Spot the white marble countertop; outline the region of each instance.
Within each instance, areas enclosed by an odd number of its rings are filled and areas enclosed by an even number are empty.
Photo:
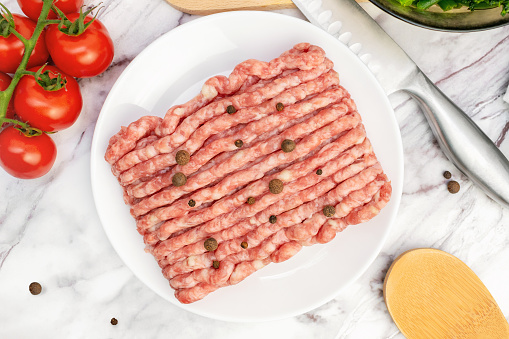
[[[0,170],[0,338],[354,338],[403,338],[389,316],[382,297],[383,278],[392,260],[405,250],[421,247],[434,247],[454,254],[470,266],[482,279],[507,317],[509,313],[509,211],[491,200],[456,170],[440,150],[424,117],[414,102],[404,95],[390,97],[402,132],[405,161],[404,189],[399,213],[392,231],[379,256],[358,281],[342,291],[334,300],[306,314],[278,321],[245,324],[217,321],[192,314],[163,300],[138,280],[124,264],[108,241],[95,210],[90,183],[90,149],[96,120],[108,92],[120,74],[134,57],[156,38],[179,25],[196,18],[175,10],[162,0],[106,0],[100,18],[108,28],[115,43],[116,53],[112,66],[101,76],[80,81],[85,103],[81,116],[73,127],[54,135],[59,150],[55,166],[48,175],[36,180],[17,180]],[[509,105],[502,99],[509,82],[509,26],[479,33],[453,34],[420,29],[398,21],[367,3],[363,5],[439,87],[470,115],[507,156],[509,152]],[[448,169],[461,185],[461,191],[455,195],[448,193],[442,173]],[[29,294],[28,286],[34,280],[43,285],[43,293],[38,296]],[[12,12],[20,12],[15,0],[2,1]],[[298,10],[284,10],[284,14],[302,17]],[[109,320],[115,316],[119,324],[113,327]]]

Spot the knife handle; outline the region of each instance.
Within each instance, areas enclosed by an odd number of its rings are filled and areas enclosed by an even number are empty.
[[[470,118],[470,117],[449,99],[420,71],[401,89],[417,100],[423,111],[441,148],[450,161],[473,182],[479,186],[487,195],[505,207],[509,208],[509,161],[490,139],[486,135]]]

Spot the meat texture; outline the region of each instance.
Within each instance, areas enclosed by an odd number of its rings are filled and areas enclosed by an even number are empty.
[[[270,62],[248,60],[237,65],[228,77],[216,76],[205,82],[200,93],[190,101],[170,108],[164,118],[145,116],[123,128],[110,139],[105,158],[124,190],[124,200],[129,206],[146,246],[146,251],[152,253],[175,292],[176,298],[183,303],[191,303],[222,287],[239,283],[253,273],[269,264],[287,261],[305,246],[329,242],[349,225],[363,223],[375,217],[388,202],[391,195],[391,185],[373,151],[355,104],[347,91],[340,84],[338,75],[320,47],[302,42]],[[177,157],[183,150],[187,157]]]

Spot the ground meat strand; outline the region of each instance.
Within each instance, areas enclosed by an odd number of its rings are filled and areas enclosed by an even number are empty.
[[[189,273],[179,275],[170,279],[170,285],[175,288],[193,290],[194,287],[204,283],[214,282],[215,283],[222,283],[225,287],[228,283],[229,279],[225,278],[225,275],[231,274],[236,270],[230,265],[260,260],[264,260],[269,263],[273,258],[277,260],[285,260],[294,255],[302,248],[302,244],[292,241],[287,238],[284,230],[280,229],[262,241],[259,246],[250,250],[241,252],[237,254],[229,256],[221,261],[225,265],[221,272],[208,271],[207,269],[196,269]],[[373,189],[378,190],[386,180],[385,176],[381,175],[361,191],[369,192],[373,193]],[[372,203],[384,204],[388,200],[376,198],[377,191],[373,197]],[[369,205],[365,205],[358,208],[359,210]],[[214,276],[216,273],[220,278]]]
[[[302,110],[303,104],[311,104],[315,106],[320,103],[325,104],[330,104],[330,102],[319,99],[326,96],[332,99],[332,92],[345,96],[346,92],[342,88],[337,88],[326,92],[312,99],[311,101],[294,105],[283,114],[269,115],[244,125],[244,127],[231,135],[227,135],[221,139],[217,139],[206,145],[195,154],[196,145],[188,144],[183,147],[192,154],[191,161],[185,166],[177,166],[163,176],[157,181],[150,181],[133,187],[129,189],[130,194],[139,198],[152,194],[169,185],[170,180],[172,174],[179,171],[183,171],[187,175],[192,175],[195,171],[213,158],[213,157],[222,152],[235,150],[234,143],[235,139],[242,139],[247,148],[260,132],[260,130],[271,129],[276,129],[277,127],[304,116],[310,110]],[[308,88],[312,91],[323,91],[337,83],[337,78],[327,76],[319,83],[323,86],[317,89]],[[169,155],[163,155],[156,157],[158,163],[169,165],[175,165],[173,154]],[[305,91],[300,91],[302,97],[313,92]],[[264,105],[267,113],[272,109],[271,105]],[[310,87],[308,83],[304,87]],[[350,102],[345,102],[345,104],[350,104]],[[260,106],[256,111],[260,111]]]
[[[371,151],[371,145],[367,139],[347,152],[341,153],[356,134],[359,139],[353,143],[362,141],[363,136],[363,129],[351,130],[350,134],[332,144],[326,152],[322,152],[304,162],[296,164],[285,170],[289,180],[296,179],[289,183],[282,196],[275,196],[268,193],[261,195],[266,189],[269,181],[277,177],[280,173],[258,180],[228,199],[224,199],[226,206],[232,206],[230,210],[221,210],[229,213],[220,215],[214,211],[210,213],[206,210],[196,214],[199,218],[195,221],[191,214],[175,220],[176,223],[185,223],[186,219],[191,219],[192,223],[184,224],[189,227],[197,225],[202,221],[211,221],[196,228],[179,238],[175,237],[159,244],[153,253],[158,258],[162,258],[162,253],[174,254],[180,247],[199,240],[215,231],[214,236],[225,240],[229,239],[228,234],[237,234],[233,238],[243,235],[234,229],[242,229],[244,223],[240,221],[244,218],[250,218],[249,222],[246,222],[247,227],[253,227],[253,221],[251,217],[267,208],[276,201],[283,201],[288,196],[312,186],[332,175],[338,170],[350,165],[358,158],[362,158],[361,163],[354,166],[361,169],[360,165],[365,166],[373,165],[376,158],[372,155],[368,155]],[[324,167],[326,171],[322,177],[309,175],[315,167],[320,165],[336,157],[334,161],[329,163]],[[257,196],[257,203],[253,205],[243,205],[244,197],[252,195]],[[272,206],[263,216],[255,218],[262,221],[267,213],[279,215],[283,210],[276,210]],[[277,203],[288,209],[293,205],[291,198],[287,207],[281,202]],[[220,200],[213,205],[220,204],[224,200]],[[239,209],[235,201],[242,205]],[[229,230],[229,225],[233,225],[233,229]],[[364,153],[368,157],[363,158]],[[202,214],[207,215],[205,219]]]
[[[132,152],[128,154],[114,165],[114,169],[119,173],[128,169],[139,163],[150,159],[160,154],[169,153],[176,153],[176,148],[180,146],[184,142],[188,140],[184,148],[190,150],[196,150],[198,147],[189,147],[189,137],[197,131],[206,130],[209,134],[215,132],[206,126],[198,127],[205,123],[210,124],[210,120],[215,119],[225,129],[231,127],[225,125],[221,120],[240,123],[239,117],[230,115],[225,113],[228,106],[233,105],[237,110],[236,115],[243,117],[247,115],[243,110],[251,107],[255,107],[272,98],[278,97],[286,90],[315,79],[331,69],[333,63],[329,61],[311,70],[294,72],[284,77],[279,78],[252,92],[243,93],[233,96],[224,98],[204,107],[201,108],[182,121],[172,134],[163,137],[158,139],[146,147]]]
[[[280,164],[294,161],[304,154],[304,150],[318,146],[323,140],[356,126],[359,122],[358,115],[348,115],[343,118],[337,120],[317,130],[317,132],[308,136],[301,141],[299,145],[301,145],[300,150],[296,150],[291,153],[285,153],[282,151],[278,151],[270,155],[263,161],[247,170],[233,174],[214,187],[207,190],[201,190],[202,194],[192,197],[196,201],[208,199],[211,197],[220,197],[233,188],[244,184],[254,179],[262,177],[264,173]],[[162,226],[157,231],[159,240],[166,240],[173,231]],[[228,173],[235,167],[235,163],[228,166],[224,166],[221,173]],[[193,184],[199,188],[200,182],[193,183],[191,178],[185,186],[194,189]]]
[[[339,125],[343,124],[341,128],[348,128],[354,126],[360,121],[359,115],[345,116],[346,108],[333,106],[301,124],[296,125],[286,131],[282,135],[277,135],[264,142],[259,143],[243,150],[239,152],[233,157],[215,167],[216,173],[230,173],[232,168],[237,168],[260,156],[264,156],[276,151],[278,152],[262,160],[257,166],[266,171],[271,169],[262,167],[264,163],[269,163],[273,168],[279,164],[270,159],[272,158],[285,159],[295,159],[304,154],[305,150],[303,149],[296,153],[291,157],[278,157],[282,152],[278,151],[277,145],[287,135],[292,135],[300,137],[310,134],[314,129],[338,119],[335,124]],[[182,215],[189,210],[184,200],[179,200],[167,208],[152,210],[158,207],[159,203],[169,201],[172,192],[181,192],[172,188],[170,188],[142,201],[138,204],[133,206],[133,211],[135,215],[144,213],[153,210],[149,215],[142,217],[138,220],[138,229],[146,229],[158,222],[167,220],[170,216],[174,218]],[[192,199],[199,202],[208,202],[215,188],[213,197],[217,200],[219,198],[218,193],[222,188],[218,187],[222,182],[216,186],[193,193]],[[198,180],[202,177],[208,178],[207,172],[202,174],[189,178],[189,185],[193,185],[193,180]],[[229,181],[236,177],[242,177],[242,170],[237,173],[230,174],[228,178]],[[300,143],[304,145],[307,139],[305,138]],[[180,227],[184,227],[184,223],[179,223]],[[170,224],[165,224],[165,227],[171,227]],[[247,180],[252,179],[249,177],[243,177]],[[326,133],[323,138],[327,138]]]
[[[215,253],[216,257],[220,259],[238,250],[238,243],[250,240],[243,235],[265,223],[268,215],[277,215],[296,207],[300,204],[312,200],[321,195],[334,186],[334,182],[331,177],[327,181],[329,170],[334,174],[335,169],[329,163],[326,169],[327,173],[324,177],[308,176],[296,181],[288,186],[295,186],[294,191],[298,194],[290,194],[283,199],[283,197],[266,201],[268,199],[260,199],[261,206],[249,212],[246,208],[238,210],[242,213],[230,213],[238,217],[228,222],[229,226],[218,232],[212,235],[220,244]],[[203,232],[201,237],[198,238],[195,243],[172,251],[162,252],[160,246],[158,251],[153,252],[157,260],[166,257],[160,264],[164,266],[163,267],[191,255],[197,255],[204,252],[198,244],[208,232]],[[374,165],[376,162],[374,155],[369,154],[362,160],[340,170],[345,180],[349,175],[353,175],[368,167]],[[340,157],[336,168],[351,160],[348,153]],[[248,219],[241,220],[242,215]],[[269,199],[274,195],[268,195]],[[312,186],[315,181],[316,185]],[[308,179],[312,179],[311,183]],[[267,207],[270,203],[274,203]]]
[[[105,154],[105,159],[109,164],[113,164],[128,152],[135,148],[137,142],[144,137],[150,135],[154,130],[162,121],[161,117],[149,116],[145,116],[132,123],[127,127],[122,127],[120,131],[110,138],[109,144]]]
[[[175,164],[174,158],[179,146],[184,144],[182,147],[192,154],[202,145],[207,138],[227,128],[233,127],[237,124],[258,120],[274,111],[274,101],[279,101],[283,100],[289,104],[295,103],[305,98],[309,95],[319,93],[337,82],[337,75],[335,80],[334,72],[330,72],[316,82],[313,81],[282,91],[287,88],[282,88],[278,95],[274,98],[264,102],[265,97],[261,95],[255,96],[261,101],[258,105],[239,110],[235,115],[231,115],[224,113],[224,109],[216,108],[211,112],[207,111],[203,112],[204,117],[196,117],[192,115],[181,124],[181,126],[189,120],[188,126],[176,131],[173,135],[176,140],[173,147],[168,148],[166,154],[160,154],[153,157],[148,161],[140,163],[128,169],[120,175],[120,182],[124,185],[130,184],[139,177],[150,175],[156,171]],[[213,114],[217,115],[222,114],[218,118],[212,119],[201,126],[198,125],[204,122],[206,117],[210,118]],[[186,167],[188,171],[192,167]],[[247,93],[252,96],[254,93]]]
[[[304,197],[311,193],[306,192],[294,199],[301,199],[301,204],[296,208],[281,214],[278,217],[278,221],[275,225],[267,222],[255,228],[244,237],[242,239],[250,244],[250,249],[243,251],[238,250],[233,253],[229,252],[232,247],[219,247],[215,252],[216,259],[222,261],[227,259],[236,262],[242,261],[245,256],[250,256],[250,260],[259,258],[257,253],[255,258],[251,258],[255,252],[259,252],[258,245],[277,232],[281,231],[285,234],[278,237],[282,239],[290,240],[286,235],[291,226],[295,225],[304,229],[305,234],[302,239],[307,238],[312,229],[306,228],[306,225],[298,226],[310,215],[315,214],[319,216],[324,216],[319,212],[323,205],[335,203],[353,192],[360,190],[362,191],[366,184],[375,180],[382,171],[380,164],[375,164],[356,175],[342,182],[326,194],[321,195],[317,194],[312,201],[305,202]],[[193,256],[193,265],[191,266],[185,261],[166,266],[163,270],[165,277],[170,279],[180,274],[190,272],[200,267],[208,267],[208,262],[203,260],[208,254]],[[376,182],[381,182],[379,188],[385,182],[380,179]],[[320,183],[325,186],[327,184],[327,180]],[[337,175],[338,180],[343,173]]]
[[[181,118],[190,114],[211,101],[218,93],[228,95],[238,90],[249,76],[256,76],[262,79],[267,79],[272,78],[279,74],[284,70],[297,68],[303,70],[307,70],[315,67],[324,62],[325,54],[321,48],[306,43],[295,45],[293,49],[295,53],[284,54],[280,57],[273,60],[268,63],[262,61],[252,60],[248,60],[236,66],[228,78],[221,76],[214,77],[206,81],[199,95],[186,104],[174,107],[167,112],[162,124],[156,130],[156,134],[159,136],[169,135],[173,132]]]
[[[216,76],[207,80],[198,95],[186,103],[170,108],[164,117],[143,117],[121,129],[110,140],[105,157],[122,187],[124,200],[131,208],[138,230],[147,246],[146,251],[152,253],[181,303],[195,302],[221,287],[236,284],[272,262],[277,263],[289,260],[305,246],[328,242],[349,225],[364,222],[376,216],[389,200],[392,188],[373,151],[355,104],[346,90],[339,85],[339,77],[322,49],[303,42],[270,62],[248,60],[236,66],[229,76]],[[176,172],[187,180],[181,186],[175,179]],[[291,150],[281,146],[286,139],[292,141]],[[176,154],[182,150],[179,161],[177,165]]]

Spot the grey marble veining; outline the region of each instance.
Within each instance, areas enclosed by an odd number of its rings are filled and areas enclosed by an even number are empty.
[[[133,58],[158,37],[179,25],[197,18],[172,9],[164,0],[106,0],[99,18],[108,28],[115,43],[116,55],[110,68],[100,77],[80,80],[85,106],[76,124],[54,136],[58,149],[57,161],[51,172],[43,178],[25,181],[15,179],[0,170],[0,338],[328,338],[403,338],[389,316],[382,297],[383,279],[390,264],[401,252],[418,247],[435,247],[454,254],[470,266],[482,279],[507,317],[509,310],[509,211],[489,199],[454,168],[441,152],[424,117],[414,102],[404,95],[396,94],[390,97],[402,133],[405,161],[404,189],[399,213],[391,233],[380,254],[360,279],[344,290],[332,301],[306,314],[273,322],[241,324],[212,320],[184,311],[160,298],[133,276],[108,242],[95,210],[90,185],[90,147],[96,120],[106,96],[117,78]],[[367,3],[364,7],[405,50],[437,85],[471,116],[505,154],[509,156],[509,104],[502,100],[509,83],[509,26],[484,32],[460,34],[429,31],[400,22]],[[448,169],[461,185],[461,191],[455,195],[448,193],[442,173]],[[44,292],[36,298],[28,293],[28,284],[39,280]],[[20,12],[15,0],[2,2],[14,12]],[[298,10],[285,10],[284,14],[302,17]],[[109,324],[112,317],[118,318],[118,326]]]

